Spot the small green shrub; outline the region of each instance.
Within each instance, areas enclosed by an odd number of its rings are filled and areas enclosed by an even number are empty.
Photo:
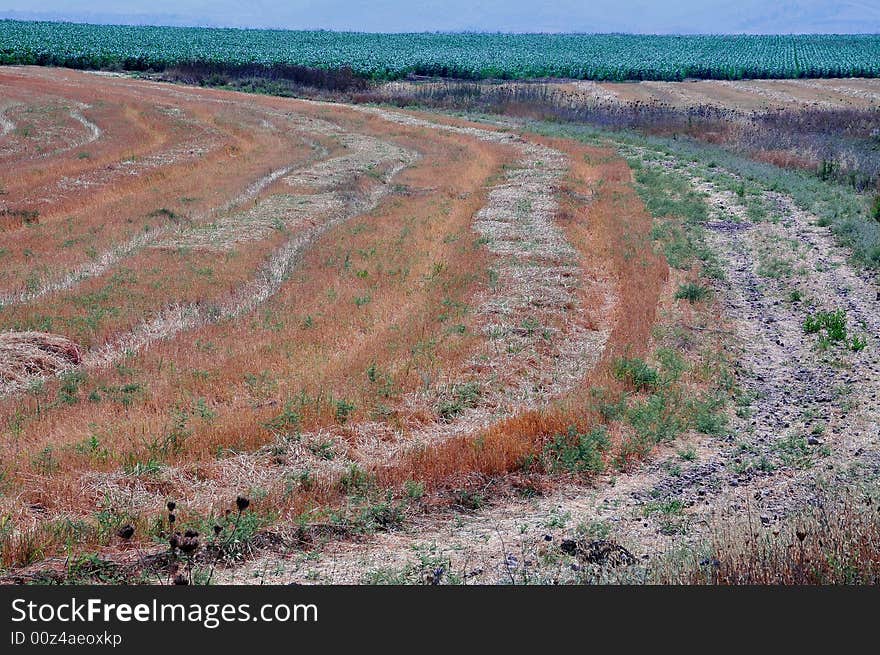
[[[645,361],[639,358],[621,358],[614,362],[614,375],[630,385],[634,388],[641,391],[647,391],[654,388],[658,385],[660,378],[659,372],[654,368],[650,367]]]
[[[404,487],[404,492],[407,497],[412,500],[420,500],[424,495],[425,491],[425,487],[423,482],[412,480],[406,480]]]
[[[293,409],[293,403],[289,401],[285,405],[283,411],[277,416],[263,424],[265,428],[273,432],[280,433],[285,433],[297,429],[301,420],[300,414]]]
[[[475,407],[481,395],[481,391],[479,385],[475,382],[469,382],[460,384],[454,385],[450,397],[442,401],[437,408],[437,412],[441,419],[447,422],[451,421],[467,409]]]
[[[346,494],[361,493],[369,488],[372,482],[370,475],[356,464],[351,464],[348,470],[340,478],[338,482],[338,486],[341,491]]]
[[[641,443],[638,452],[643,452],[645,448],[650,448],[653,444],[672,441],[684,431],[687,425],[687,421],[679,415],[672,401],[664,394],[656,393],[647,398],[645,402],[633,404],[627,411],[627,419],[635,430]]]
[[[874,198],[871,205],[870,211],[870,215],[875,221],[880,222],[880,194],[876,194]]]
[[[345,423],[356,408],[355,404],[345,399],[336,400],[335,407],[335,418],[340,423]]]
[[[308,448],[311,453],[320,459],[323,459],[329,461],[334,459],[335,455],[334,445],[332,441],[322,441],[309,444]]]
[[[255,541],[259,533],[278,518],[272,513],[265,514],[252,511],[232,512],[224,516],[209,516],[201,519],[193,524],[199,533],[205,535],[214,534],[214,539],[205,544],[213,551],[216,558],[228,564],[241,560],[254,551]]]
[[[706,299],[711,293],[709,288],[700,285],[694,282],[688,282],[679,286],[675,294],[675,299],[683,299],[687,300],[692,304]]]
[[[694,427],[698,432],[709,435],[718,436],[724,433],[727,427],[727,417],[722,411],[724,403],[720,398],[714,397],[706,398],[695,400],[691,405]]]
[[[453,492],[454,503],[463,509],[477,511],[486,505],[486,497],[481,491],[473,491],[466,489],[458,489]]]
[[[81,387],[86,380],[86,372],[79,370],[75,370],[66,373],[61,376],[61,383],[58,394],[58,398],[61,403],[71,405],[76,404],[80,401],[78,395]]]
[[[683,358],[672,348],[661,347],[655,351],[654,356],[658,363],[662,374],[661,382],[663,386],[680,381],[681,376],[687,369],[687,364]]]
[[[697,452],[694,446],[688,445],[678,451],[678,454],[681,459],[687,461],[695,461],[697,458]]]
[[[820,334],[821,338],[820,341],[821,345],[826,346],[836,342],[845,341],[847,338],[847,318],[846,313],[842,308],[831,312],[822,311],[807,316],[803,325],[804,332],[808,334]]]
[[[572,425],[565,434],[559,434],[552,438],[544,447],[543,455],[546,468],[552,472],[585,473],[595,473],[604,470],[604,454],[610,449],[610,441],[606,428],[602,426],[597,426],[587,433],[580,433]]]
[[[612,421],[620,419],[625,413],[627,406],[627,399],[624,393],[614,396],[608,392],[605,388],[599,387],[591,389],[589,407],[599,413],[605,421]]]
[[[778,454],[784,465],[792,468],[805,469],[809,468],[813,465],[812,454],[808,445],[806,438],[792,434],[779,440],[774,444],[774,448]]]
[[[392,494],[389,490],[384,500],[364,506],[356,520],[356,524],[367,532],[394,530],[404,522],[404,504],[394,502]]]

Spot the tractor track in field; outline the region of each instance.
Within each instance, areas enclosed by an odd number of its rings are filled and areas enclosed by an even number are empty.
[[[799,105],[804,102],[794,95],[784,90],[768,88],[759,84],[739,81],[718,80],[716,84],[738,91],[743,91],[772,101],[784,105]],[[824,100],[814,99],[808,104],[827,109],[836,109],[840,105]]]
[[[769,192],[765,194],[775,220],[754,223],[747,218],[735,195],[693,175],[694,187],[706,195],[714,216],[706,225],[709,243],[724,263],[725,278],[716,289],[733,334],[732,346],[737,354],[738,382],[748,401],[733,419],[728,436],[709,441],[700,461],[674,476],[657,467],[652,480],[633,496],[642,503],[666,499],[687,507],[681,526],[690,528],[684,536],[664,535],[660,541],[667,552],[679,543],[697,543],[722,521],[742,521],[748,515],[755,529],[775,530],[780,523],[818,502],[824,487],[857,489],[861,484],[874,482],[880,474],[880,440],[877,395],[880,390],[880,367],[871,352],[880,342],[880,302],[874,277],[853,270],[845,253],[835,243],[829,229],[817,226],[817,218],[800,209],[785,195]],[[810,314],[845,309],[851,333],[868,337],[867,349],[854,353],[844,342],[822,351],[816,335],[804,333],[804,321]],[[765,273],[767,258],[791,258],[794,275],[777,277]],[[793,290],[804,299],[792,301]]]
[[[0,137],[5,136],[15,130],[15,123],[8,118],[5,114],[11,108],[15,106],[14,104],[6,104],[0,108]]]
[[[158,170],[165,166],[187,162],[194,162],[220,147],[222,143],[222,134],[217,128],[187,116],[178,116],[176,120],[185,125],[190,137],[167,148],[138,157],[122,159],[98,170],[93,170],[81,175],[60,178],[55,186],[54,195],[50,189],[41,189],[39,196],[24,200],[35,206],[50,205],[66,193],[80,189],[96,190],[108,187],[122,179],[139,176],[151,171]],[[83,145],[97,138],[94,134],[90,135]],[[101,129],[94,125],[99,137]]]
[[[0,295],[0,307],[29,303],[49,294],[71,289],[89,279],[101,276],[110,270],[121,261],[160,241],[163,237],[179,230],[173,226],[167,225],[154,228],[136,235],[126,242],[101,252],[94,261],[81,265],[32,291],[23,291],[17,294]],[[199,222],[219,213],[230,210],[253,199],[274,181],[294,169],[291,165],[271,172],[250,185],[246,190],[222,206],[192,217],[192,221]]]
[[[880,92],[872,91],[864,89],[859,89],[838,84],[823,84],[813,80],[796,79],[794,80],[787,80],[787,83],[803,87],[803,88],[818,91],[831,91],[835,93],[857,99],[866,100],[875,105],[880,104]]]
[[[523,142],[513,135],[476,128],[450,126],[382,110],[364,109],[392,122],[464,134],[483,140],[514,145],[523,151],[523,166],[509,173],[505,182],[494,189],[489,204],[478,216],[474,226],[488,241],[490,251],[504,260],[493,291],[479,301],[478,317],[490,352],[481,353],[471,361],[472,377],[479,375],[501,380],[491,392],[484,395],[478,407],[469,408],[455,425],[433,424],[423,437],[434,442],[442,432],[446,437],[484,427],[509,412],[533,406],[563,392],[582,375],[597,358],[608,332],[583,328],[583,311],[576,296],[581,274],[575,254],[551,219],[557,207],[550,193],[565,169],[563,155],[551,149]],[[206,308],[196,305],[173,305],[162,309],[155,318],[102,347],[87,353],[82,364],[87,368],[104,366],[153,342],[211,322],[240,315],[274,294],[292,263],[318,235],[336,223],[332,222],[294,238],[266,263],[256,278],[226,301]],[[224,247],[237,238],[255,238],[255,231],[270,229],[258,215],[265,210],[260,208],[222,218],[207,230],[190,228],[182,232],[159,229],[137,237],[120,248],[105,253],[96,261],[37,291],[2,300],[6,303],[32,301],[48,293],[65,289],[108,270],[122,258],[146,246],[171,247],[184,243],[191,247]],[[277,170],[253,186],[245,197],[255,195],[268,184],[287,174],[288,184],[312,185],[342,172],[335,186],[345,186],[355,171],[380,163],[376,158],[361,161],[348,155],[303,168],[291,179],[289,169]],[[268,203],[268,217],[288,216],[284,223],[301,224],[317,212],[337,211],[335,195],[326,193],[312,196],[312,202],[304,201],[302,196],[274,196]],[[314,133],[339,136],[339,129],[329,122],[299,116],[298,126]],[[438,396],[460,381],[445,381],[432,396],[417,395],[406,400],[412,407],[437,404]],[[555,306],[575,308],[560,328],[542,323],[541,318],[553,318]],[[358,141],[379,141],[353,134],[348,145],[358,152],[369,150]],[[555,348],[547,348],[547,333],[554,332]],[[0,390],[7,395],[22,386],[18,383]],[[534,328],[522,328],[525,318],[537,322]],[[519,353],[499,360],[498,353]],[[365,432],[374,431],[375,425],[366,425]],[[366,203],[373,207],[377,198]]]
[[[816,502],[824,485],[854,487],[880,477],[880,404],[880,365],[870,351],[880,345],[880,303],[876,275],[854,270],[845,251],[836,245],[829,229],[783,194],[765,191],[771,220],[751,222],[736,195],[693,173],[675,167],[675,171],[688,176],[694,188],[705,195],[711,213],[706,226],[708,244],[720,256],[726,277],[715,285],[727,329],[732,332],[729,347],[736,355],[738,383],[747,402],[732,420],[727,436],[700,438],[700,461],[681,467],[681,473],[669,473],[662,462],[648,466],[645,478],[626,494],[636,509],[651,502],[674,501],[686,508],[679,527],[687,528],[684,534],[663,534],[671,531],[635,510],[629,531],[621,530],[622,541],[653,554],[669,552],[683,543],[696,545],[723,521],[738,521],[748,514],[758,527],[769,530]],[[854,353],[844,342],[822,351],[815,334],[805,334],[803,324],[808,315],[838,309],[846,310],[851,336],[867,336],[867,349]],[[766,272],[768,260],[790,258],[792,274],[775,277]],[[798,291],[803,300],[792,301],[792,291]],[[675,164],[668,160],[659,164],[668,168]]]
[[[96,124],[87,118],[84,114],[91,106],[86,103],[74,102],[67,108],[66,114],[83,128],[84,134],[77,138],[69,139],[65,145],[33,156],[34,160],[44,160],[75,149],[84,147],[97,141],[104,136],[103,130]],[[10,109],[15,109],[22,106],[22,102],[12,102],[0,108],[0,137],[4,137],[15,132],[17,126],[15,122],[5,115]]]
[[[35,210],[41,214],[43,219],[53,211],[53,205],[66,197],[72,192],[83,192],[94,194],[111,188],[113,184],[159,170],[170,165],[186,162],[194,162],[220,147],[222,140],[222,133],[212,126],[181,114],[174,117],[187,132],[189,136],[161,149],[138,156],[122,157],[105,165],[91,168],[83,172],[59,177],[47,184],[41,184],[29,189],[23,196],[16,199],[15,205]],[[51,157],[91,144],[102,138],[104,134],[102,128],[86,118],[82,112],[89,107],[83,103],[75,103],[68,114],[87,130],[88,134],[63,147],[39,155],[40,160]],[[3,300],[9,302],[9,294]]]
[[[103,133],[102,129],[83,115],[83,112],[91,107],[84,103],[77,103],[76,108],[71,110],[69,113],[72,118],[83,126],[87,131],[88,135],[84,138],[75,142],[70,148],[82,147],[96,141],[102,137]]]

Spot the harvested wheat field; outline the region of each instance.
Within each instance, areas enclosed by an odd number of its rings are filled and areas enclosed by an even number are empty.
[[[22,66],[0,68],[0,575],[5,582],[354,582],[779,581],[769,571],[744,580],[735,565],[755,543],[720,538],[722,531],[743,520],[784,553],[796,527],[822,525],[810,512],[825,487],[846,486],[853,494],[826,502],[856,505],[871,496],[880,460],[876,415],[880,371],[871,352],[880,333],[880,299],[870,267],[855,262],[845,234],[804,201],[807,192],[748,169],[747,158],[704,160],[672,142],[579,132],[518,110],[508,117],[474,119],[369,104],[275,97],[104,74]],[[593,94],[601,101],[656,99],[674,105],[700,94],[749,112],[753,101],[807,106],[876,103],[876,84],[852,80],[558,85],[568,93]],[[840,513],[875,541],[879,527],[855,510]],[[851,204],[868,244],[862,193]],[[875,562],[858,570],[876,576]]]
[[[663,104],[679,108],[699,106],[714,106],[745,113],[759,110],[808,107],[838,109],[855,109],[876,108],[880,102],[880,81],[874,79],[844,78],[834,79],[732,80],[696,80],[681,82],[661,82],[657,81],[612,83],[576,82],[558,85],[559,89],[585,101],[617,103]]]
[[[447,80],[393,81],[380,86],[376,92],[389,98],[407,97],[421,99],[457,93],[468,95],[506,95],[514,102],[527,98],[551,99],[554,103],[576,107],[627,107],[684,109],[713,108],[745,115],[760,111],[794,109],[865,110],[880,107],[880,81],[876,78],[831,78],[827,79],[774,79],[738,80],[698,79],[683,81],[635,81],[601,82],[586,80],[550,80],[466,82]]]

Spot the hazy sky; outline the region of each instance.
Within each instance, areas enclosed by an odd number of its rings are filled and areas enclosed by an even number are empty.
[[[320,28],[363,31],[641,32],[646,33],[795,33],[803,32],[880,33],[880,0],[665,0],[560,0],[545,2],[522,0],[291,0],[283,1],[245,0],[57,0],[0,0],[0,18],[11,18],[147,24],[295,28]]]

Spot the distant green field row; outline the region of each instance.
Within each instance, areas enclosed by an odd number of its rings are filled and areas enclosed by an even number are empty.
[[[684,36],[520,34],[451,34],[447,33],[381,34],[329,32],[81,25],[65,23],[0,21],[0,64],[39,64],[89,68],[142,70],[162,69],[189,61],[229,65],[256,64],[269,65],[286,64],[331,69],[349,66],[356,74],[373,79],[396,79],[410,74],[475,79],[557,77],[603,80],[677,80],[687,78],[711,78],[715,79],[880,76],[880,35]]]

